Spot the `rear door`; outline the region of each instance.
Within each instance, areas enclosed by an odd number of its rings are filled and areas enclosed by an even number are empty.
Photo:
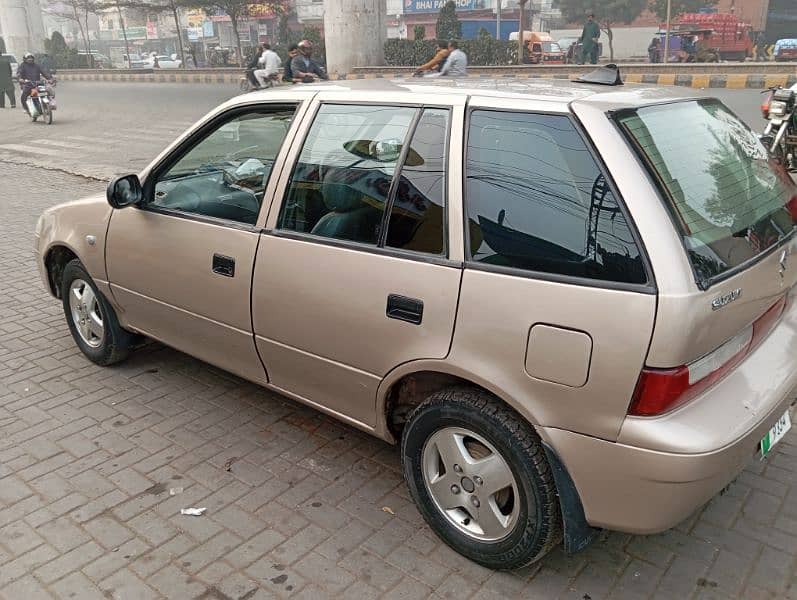
[[[463,100],[456,105],[425,104],[422,96],[409,106],[375,94],[356,103],[339,102],[339,93],[317,98],[314,116],[292,151],[291,166],[284,171],[280,187],[282,202],[275,202],[257,252],[253,288],[253,321],[257,346],[273,385],[365,428],[374,427],[376,390],[383,377],[396,366],[416,359],[445,357],[449,352],[460,286],[461,262],[449,252],[448,217],[449,198],[459,193],[460,184],[456,174],[460,136],[455,134],[449,146],[450,131],[461,131]]]

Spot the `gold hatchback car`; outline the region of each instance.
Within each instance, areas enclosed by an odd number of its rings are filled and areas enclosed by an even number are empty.
[[[409,491],[430,527],[451,547],[486,567],[515,568],[539,559],[559,542],[572,552],[585,547],[599,527],[641,534],[670,529],[730,483],[756,453],[765,456],[789,428],[792,392],[797,386],[797,188],[748,127],[718,100],[687,98],[668,90],[548,81],[365,81],[286,87],[236,97],[211,112],[140,173],[112,181],[105,196],[55,206],[42,216],[36,229],[38,262],[46,287],[63,305],[67,323],[81,352],[102,366],[124,359],[139,336],[149,337],[304,403],[401,447],[401,460]]]

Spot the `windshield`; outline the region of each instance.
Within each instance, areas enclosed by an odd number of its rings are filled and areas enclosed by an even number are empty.
[[[705,289],[714,279],[743,265],[777,244],[794,231],[797,212],[797,190],[786,172],[769,158],[767,151],[750,129],[717,100],[700,100],[639,108],[620,117],[620,125],[647,159],[648,166],[665,192],[699,283]]]
[[[543,51],[549,53],[557,53],[561,52],[560,46],[555,42],[543,42]]]

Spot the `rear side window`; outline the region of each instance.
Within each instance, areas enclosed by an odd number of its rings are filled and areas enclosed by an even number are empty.
[[[647,279],[642,259],[627,221],[607,181],[571,120],[565,116],[480,110],[471,113],[466,162],[466,199],[471,259],[476,262],[531,271],[623,283],[644,284]]]
[[[770,163],[767,151],[752,131],[717,100],[701,100],[640,108],[618,118],[622,128],[643,155],[650,169],[662,188],[679,229],[699,284],[706,288],[713,279],[742,265],[776,244],[794,229],[794,220],[789,211],[790,202],[797,204],[795,187],[785,172]]]

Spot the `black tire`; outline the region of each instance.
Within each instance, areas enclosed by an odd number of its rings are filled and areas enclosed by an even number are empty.
[[[516,569],[541,559],[562,539],[562,519],[554,479],[538,435],[527,421],[492,395],[474,388],[451,388],[433,394],[412,412],[403,432],[401,446],[402,468],[411,494],[425,520],[443,541],[456,551],[477,563],[492,569]],[[491,443],[509,467],[517,486],[519,511],[510,532],[504,538],[489,542],[476,539],[453,524],[433,500],[423,474],[423,453],[426,443],[435,433],[448,427],[461,428],[472,431]]]
[[[139,336],[125,330],[120,326],[114,310],[106,299],[97,288],[91,277],[78,259],[74,259],[67,264],[63,271],[61,283],[61,291],[62,303],[66,320],[74,340],[85,356],[98,365],[107,366],[122,361],[128,356]],[[70,295],[72,284],[77,280],[81,280],[91,287],[96,298],[103,322],[104,328],[103,334],[96,347],[88,344],[80,334],[74,321],[70,304]]]
[[[53,115],[52,111],[48,105],[45,116],[47,124],[52,124],[53,120]]]

